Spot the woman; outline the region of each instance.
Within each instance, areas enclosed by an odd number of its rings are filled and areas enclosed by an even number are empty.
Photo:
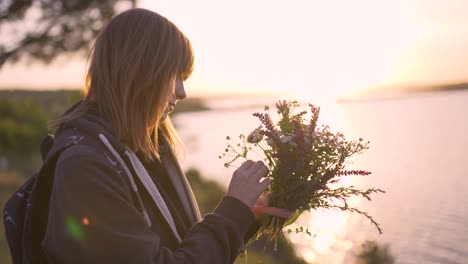
[[[134,9],[118,14],[101,32],[95,43],[87,76],[87,86],[85,99],[78,103],[52,124],[56,142],[64,142],[68,147],[60,156],[57,162],[50,204],[48,222],[42,246],[49,263],[233,263],[246,242],[255,232],[259,218],[265,214],[289,217],[290,211],[262,206],[265,201],[259,197],[269,184],[269,179],[260,180],[269,174],[267,167],[261,162],[247,161],[235,171],[226,194],[213,212],[201,218],[195,200],[173,152],[178,138],[168,116],[178,101],[186,97],[183,83],[191,74],[193,67],[193,53],[189,40],[167,19],[153,12],[142,9]]]

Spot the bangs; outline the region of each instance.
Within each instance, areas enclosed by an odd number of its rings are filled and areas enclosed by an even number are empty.
[[[182,77],[184,81],[188,79],[192,73],[194,68],[194,56],[191,44],[189,40],[183,35],[180,36],[183,37],[183,47],[180,59],[179,67],[177,72],[178,76]]]
[[[194,55],[192,47],[190,42],[186,36],[174,25],[170,22],[170,24],[168,45],[169,63],[170,74],[182,78],[185,80],[189,78],[193,71],[194,65]]]

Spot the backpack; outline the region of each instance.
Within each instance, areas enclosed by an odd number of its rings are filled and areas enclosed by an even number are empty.
[[[43,140],[40,146],[43,163],[40,169],[15,192],[12,195],[5,205],[4,210],[4,223],[5,233],[9,247],[13,264],[40,263],[47,263],[47,259],[40,246],[46,230],[48,220],[49,204],[51,191],[54,178],[55,166],[60,155],[67,147],[80,143],[76,140],[55,140],[53,135],[47,135]]]

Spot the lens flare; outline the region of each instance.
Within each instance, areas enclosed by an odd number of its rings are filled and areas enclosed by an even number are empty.
[[[67,216],[66,221],[66,228],[68,233],[75,239],[81,241],[84,239],[84,234],[82,229],[78,221],[76,221],[73,217]]]

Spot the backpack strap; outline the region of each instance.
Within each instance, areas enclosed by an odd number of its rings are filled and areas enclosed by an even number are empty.
[[[49,152],[50,152],[54,145],[54,136],[50,134],[48,134],[42,141],[40,145],[40,153],[43,161],[45,161]]]
[[[38,173],[35,176],[35,181],[32,187],[30,199],[31,203],[26,213],[24,221],[22,245],[23,251],[23,263],[36,263],[37,260],[43,260],[47,259],[40,245],[45,234],[48,220],[50,198],[53,185],[56,163],[61,153],[70,146],[78,144],[81,140],[76,140],[76,138],[72,138],[68,140],[55,140],[52,135],[48,135],[43,141],[41,145],[41,152],[44,162]]]

